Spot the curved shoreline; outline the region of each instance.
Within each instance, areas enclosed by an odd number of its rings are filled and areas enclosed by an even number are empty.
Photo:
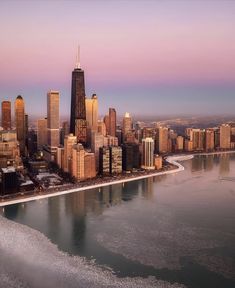
[[[118,180],[92,185],[78,188],[74,188],[62,191],[54,192],[42,195],[31,196],[19,199],[12,200],[1,202],[0,203],[0,207],[9,206],[9,205],[23,203],[58,196],[72,193],[76,192],[89,190],[103,187],[118,184],[122,184],[128,182],[139,180],[152,177],[177,173],[183,171],[185,169],[183,165],[177,162],[178,161],[184,161],[192,159],[195,156],[207,156],[212,155],[229,154],[233,154],[235,153],[234,149],[233,151],[226,151],[212,152],[206,153],[206,152],[191,154],[183,154],[168,156],[166,160],[167,160],[167,162],[176,166],[178,167],[175,169],[159,172],[157,172],[145,175],[127,178],[125,179]]]
[[[166,171],[151,173],[151,174],[134,177],[132,177],[120,180],[112,181],[104,183],[89,186],[77,188],[70,189],[62,191],[49,193],[44,195],[39,195],[26,197],[24,198],[6,201],[5,201],[1,203],[0,201],[0,207],[9,206],[9,205],[23,203],[53,197],[72,193],[82,191],[94,189],[112,185],[124,183],[143,179],[153,177],[164,175],[177,173],[181,171],[184,171],[185,167],[176,161],[183,161],[192,159],[195,155],[179,155],[175,156],[171,156],[167,157],[167,162],[176,166],[178,167],[175,169],[170,170]]]

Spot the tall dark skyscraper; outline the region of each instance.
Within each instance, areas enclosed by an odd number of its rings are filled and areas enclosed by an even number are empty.
[[[72,77],[71,98],[71,104],[70,125],[70,133],[72,133],[77,136],[78,142],[85,143],[86,143],[86,129],[87,125],[86,120],[85,94],[85,88],[84,71],[81,69],[79,61],[79,54],[78,52],[77,62],[75,68],[72,73]]]

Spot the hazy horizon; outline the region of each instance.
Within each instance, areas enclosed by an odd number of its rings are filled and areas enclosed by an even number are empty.
[[[0,74],[0,99],[14,101],[18,94],[22,95],[26,103],[26,114],[46,116],[46,93],[51,89],[61,91],[61,115],[68,115],[70,110],[71,84],[71,73],[74,68],[78,42],[81,47],[81,65],[85,72],[86,92],[88,98],[94,93],[98,95],[100,115],[104,115],[110,107],[115,107],[120,116],[127,111],[134,115],[146,114],[146,117],[170,115],[199,115],[233,115],[235,105],[235,37],[234,33],[235,21],[235,2],[229,1],[147,1],[62,1],[58,2],[50,1],[0,1],[0,21],[2,29],[0,56],[1,69]]]

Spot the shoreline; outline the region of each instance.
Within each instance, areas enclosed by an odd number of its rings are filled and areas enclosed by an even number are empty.
[[[177,168],[170,170],[158,172],[158,171],[145,175],[127,178],[118,180],[110,181],[103,183],[83,187],[79,187],[65,190],[56,192],[51,192],[41,195],[37,195],[25,197],[20,199],[8,200],[0,202],[0,207],[3,207],[15,204],[23,203],[38,200],[44,199],[72,193],[76,192],[89,190],[119,184],[123,184],[128,182],[135,181],[152,177],[155,177],[163,175],[168,175],[180,172],[185,170],[184,166],[177,161],[184,161],[192,159],[197,155],[202,156],[216,155],[223,154],[234,154],[235,151],[219,151],[217,152],[210,152],[206,153],[206,152],[199,153],[183,154],[167,156],[166,161],[171,164],[177,167]]]
[[[167,157],[167,162],[176,166],[178,167],[176,168],[171,170],[163,171],[159,172],[157,171],[153,173],[145,175],[133,177],[117,180],[107,182],[78,188],[74,188],[62,191],[47,193],[49,194],[31,196],[22,198],[20,199],[8,200],[0,202],[0,207],[8,206],[10,205],[22,203],[49,198],[76,192],[90,190],[108,186],[112,185],[121,184],[133,181],[164,175],[177,173],[181,171],[184,171],[185,167],[176,161],[183,161],[192,159],[195,155],[178,155],[176,156],[171,156]]]

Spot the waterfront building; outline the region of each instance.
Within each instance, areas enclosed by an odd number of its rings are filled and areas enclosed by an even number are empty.
[[[111,147],[110,148],[110,174],[115,174],[122,173],[122,148],[119,146],[113,146]]]
[[[220,148],[223,149],[230,149],[231,147],[231,126],[228,124],[222,124],[220,127]]]
[[[185,151],[190,152],[194,151],[193,150],[193,142],[191,140],[187,139],[185,139]]]
[[[140,167],[140,156],[139,145],[134,143],[124,143],[122,146],[122,166],[124,171],[131,171],[134,169],[139,169]]]
[[[169,150],[169,140],[168,142],[169,134],[169,129],[166,127],[158,127],[156,130],[157,134],[156,135],[156,149],[158,153],[167,153]]]
[[[80,142],[84,144],[86,143],[86,130],[87,126],[86,119],[85,95],[85,88],[84,71],[81,69],[79,56],[78,54],[77,61],[75,68],[72,73],[71,97],[71,103],[70,124],[70,133],[74,134],[77,138],[78,142]]]
[[[116,137],[116,110],[113,108],[109,108],[109,128],[108,132],[109,131],[108,135],[115,137]]]
[[[15,123],[16,127],[17,139],[19,142],[20,147],[20,151],[21,155],[25,155],[25,112],[24,101],[21,95],[18,95],[15,101]]]
[[[97,95],[95,94],[93,94],[91,99],[86,98],[85,101],[86,109],[86,113],[87,127],[92,131],[97,131],[98,125],[98,102]]]
[[[162,169],[162,164],[163,160],[162,162],[162,156],[158,155],[154,155],[154,162],[155,170],[158,170]]]
[[[215,136],[214,129],[206,129],[205,134],[205,150],[208,152],[210,152],[214,150],[215,146]]]
[[[180,136],[177,136],[176,141],[177,151],[183,151],[184,147],[184,137]]]
[[[11,130],[11,102],[9,101],[2,101],[1,105],[2,115],[2,122],[1,124],[4,130]]]
[[[18,179],[16,171],[14,167],[6,167],[8,168],[3,168],[0,170],[1,178],[0,187],[1,192],[1,196],[7,195],[10,194],[14,194],[18,192],[18,185],[19,187]]]
[[[73,176],[78,180],[84,180],[85,178],[85,173],[84,168],[85,168],[84,164],[85,156],[85,151],[83,146],[81,143],[77,143],[79,144],[74,145],[72,151],[72,176]]]
[[[0,168],[5,168],[10,165],[15,167],[17,168],[21,166],[21,161],[20,154],[19,143],[17,140],[16,131],[11,130],[9,131],[1,131],[0,134]]]
[[[220,129],[221,128],[218,127],[214,128],[214,134],[215,148],[218,149],[220,148]]]
[[[37,120],[37,147],[38,149],[42,149],[44,145],[47,145],[47,118],[43,118],[45,119],[41,119]]]
[[[72,169],[72,150],[74,145],[77,144],[77,137],[71,133],[67,135],[66,134],[64,141],[64,171],[67,172],[71,173]]]
[[[47,93],[47,143],[48,147],[47,151],[50,155],[50,160],[53,161],[55,160],[56,152],[56,150],[60,143],[60,139],[59,126],[60,128],[59,121],[59,103],[60,99],[59,92],[57,91],[52,91],[52,90]]]
[[[84,178],[86,179],[90,179],[96,177],[96,163],[95,154],[93,153],[87,153],[86,151],[84,158]]]
[[[192,134],[193,150],[196,151],[203,151],[205,146],[205,130],[203,129],[192,129]]]
[[[99,173],[102,175],[106,175],[110,174],[110,151],[109,147],[103,147],[99,148]]]
[[[155,169],[154,164],[154,141],[153,139],[149,137],[149,138],[142,139],[142,163],[141,167],[148,170]]]

